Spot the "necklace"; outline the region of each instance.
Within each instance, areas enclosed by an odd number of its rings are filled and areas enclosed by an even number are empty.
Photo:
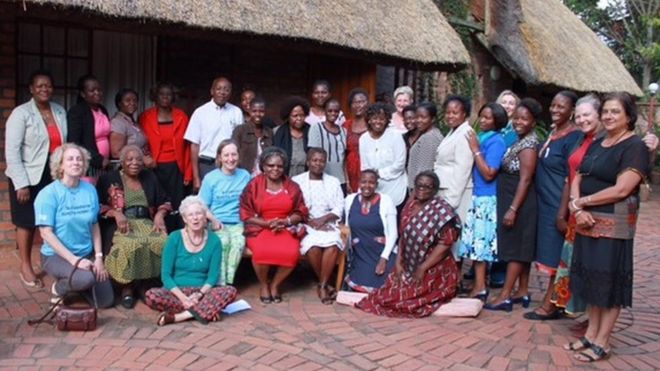
[[[621,134],[617,136],[615,141],[611,144],[606,145],[606,147],[610,147],[614,146],[620,142],[626,134],[628,134],[629,131],[628,130],[624,130]],[[610,138],[605,138],[607,139],[603,140],[603,144],[605,144],[605,141],[609,139]]]
[[[379,201],[380,197],[377,193],[371,199],[367,200],[365,199],[361,196],[359,196],[361,207],[361,214],[364,215],[369,215],[372,205],[373,205]]]
[[[196,250],[197,249],[204,244],[207,236],[206,231],[207,230],[204,230],[202,236],[200,237],[198,242],[194,241],[192,236],[189,233],[187,229],[184,229],[184,236],[189,244],[193,246]]]

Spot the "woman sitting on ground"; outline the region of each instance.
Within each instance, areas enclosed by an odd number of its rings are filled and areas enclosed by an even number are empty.
[[[161,279],[164,287],[150,289],[146,294],[146,304],[151,308],[162,312],[157,321],[158,326],[185,321],[193,318],[203,323],[220,320],[222,310],[236,298],[236,288],[229,286],[218,286],[219,273],[222,260],[222,248],[220,240],[214,233],[209,233],[207,229],[207,209],[202,199],[197,196],[188,196],[181,203],[179,210],[184,222],[185,227],[170,234],[162,254]]]
[[[44,243],[41,249],[43,270],[55,279],[51,289],[51,303],[55,303],[70,291],[82,292],[86,299],[101,308],[111,307],[114,303],[113,290],[103,260],[100,231],[98,223],[99,203],[96,191],[92,185],[81,180],[88,169],[91,155],[84,148],[71,143],[65,143],[52,154],[50,160],[51,174],[54,181],[40,191],[35,200],[35,219]],[[69,278],[73,270],[76,270],[70,281]]]
[[[389,275],[384,285],[357,303],[356,307],[370,313],[392,317],[424,317],[433,313],[443,304],[448,302],[456,295],[459,271],[451,253],[451,247],[460,235],[460,221],[453,209],[442,197],[437,195],[440,183],[436,175],[431,170],[419,173],[415,180],[413,197],[406,203],[401,219],[402,232],[399,244],[399,253],[397,257],[395,272]]]
[[[307,156],[307,165],[309,171],[291,178],[301,187],[306,205],[309,209],[310,217],[306,224],[308,234],[302,239],[300,253],[307,256],[309,261],[319,280],[318,291],[319,298],[323,304],[331,304],[336,292],[327,284],[336,265],[339,250],[343,251],[344,245],[341,238],[341,234],[337,224],[343,212],[343,194],[339,180],[332,175],[324,174],[328,154],[322,148],[310,147]],[[331,111],[326,111],[327,117],[332,115]]]
[[[241,260],[245,244],[244,229],[239,214],[239,199],[241,194],[251,178],[247,170],[238,168],[239,162],[238,146],[235,141],[228,139],[222,141],[218,148],[216,161],[221,167],[208,173],[203,179],[199,195],[206,204],[210,211],[209,218],[217,235],[222,241],[223,257],[219,281],[221,285],[233,283],[236,270]]]
[[[368,169],[362,172],[360,180],[360,192],[352,194],[346,197],[344,206],[345,214],[345,222],[350,228],[352,238],[349,253],[349,270],[345,280],[346,284],[354,291],[368,293],[383,285],[388,274],[393,270],[396,259],[397,221],[397,210],[388,195],[376,192],[378,185],[378,175],[376,171]]]
[[[104,246],[110,247],[105,263],[111,277],[122,286],[121,303],[125,308],[132,308],[135,303],[133,292],[137,281],[160,277],[161,253],[167,237],[164,217],[172,210],[169,199],[160,185],[156,176],[149,170],[144,168],[143,154],[140,148],[134,145],[126,145],[120,152],[121,170],[114,170],[101,176],[97,183],[97,190],[101,204],[101,214],[108,218],[107,228],[103,228]]]
[[[300,187],[286,176],[284,170],[287,163],[286,153],[282,149],[275,147],[268,147],[262,154],[260,158],[260,167],[263,173],[255,177],[247,186],[240,198],[240,216],[245,225],[245,232],[247,247],[252,251],[252,263],[256,274],[261,286],[260,291],[260,300],[265,304],[272,302],[277,303],[282,301],[280,286],[294,269],[300,256],[300,242],[303,232],[299,225],[306,220],[308,213]],[[276,273],[269,284],[269,272],[271,267],[276,267]]]

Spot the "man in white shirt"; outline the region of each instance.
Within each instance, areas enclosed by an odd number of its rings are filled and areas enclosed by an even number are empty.
[[[203,178],[205,174],[216,168],[215,161],[217,149],[221,141],[230,138],[236,126],[243,124],[243,115],[240,108],[228,102],[231,96],[232,85],[228,78],[218,77],[213,82],[210,91],[213,100],[197,108],[192,115],[187,129],[184,138],[191,143],[191,159],[193,174],[193,186],[196,193],[199,189]]]

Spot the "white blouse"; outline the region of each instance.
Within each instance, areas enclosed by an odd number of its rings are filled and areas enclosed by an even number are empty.
[[[406,148],[404,140],[401,134],[395,130],[388,128],[379,139],[373,139],[368,131],[360,137],[359,148],[361,164],[361,170],[373,169],[377,171],[379,176],[377,192],[388,195],[396,207],[404,201],[407,187],[407,178],[405,169],[406,161]]]

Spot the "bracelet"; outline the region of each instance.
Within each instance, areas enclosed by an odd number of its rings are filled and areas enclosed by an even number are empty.
[[[578,210],[574,213],[575,218],[576,217],[585,210],[580,209]]]
[[[580,210],[583,208],[578,207],[576,204],[576,203],[579,199],[580,198],[576,199],[575,199],[571,201],[570,206],[575,210]]]
[[[514,212],[517,212],[517,208],[516,208],[512,206],[510,206],[509,209],[510,210]]]
[[[100,253],[96,253],[95,256],[97,258],[103,258],[103,253],[99,252]]]
[[[476,157],[482,154],[482,153],[483,152],[479,151],[475,153],[474,152],[473,157]]]
[[[287,222],[289,226],[292,225],[291,219],[289,215],[287,218]]]

